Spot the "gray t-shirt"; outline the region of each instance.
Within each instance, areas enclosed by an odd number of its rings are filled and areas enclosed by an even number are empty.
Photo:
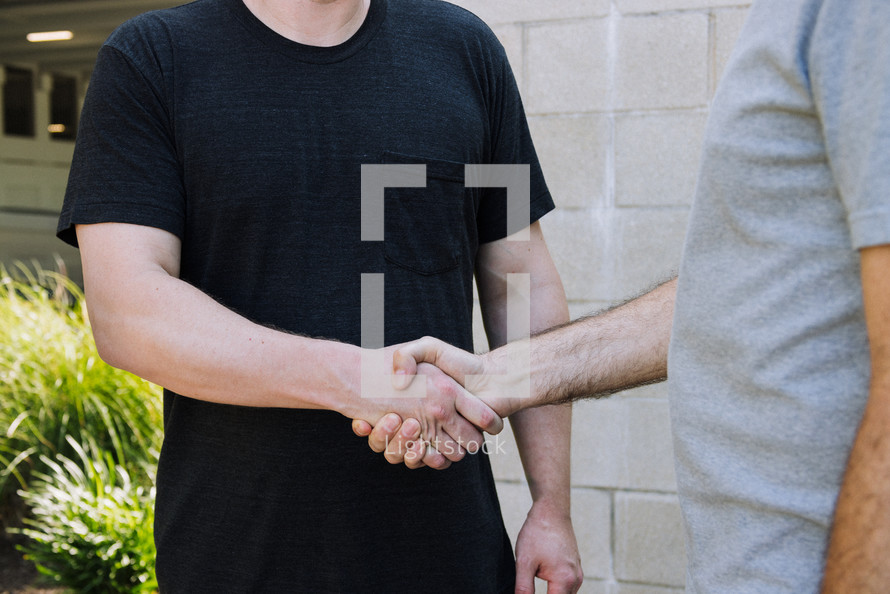
[[[682,261],[669,364],[669,387],[679,490],[687,530],[688,592],[803,593],[818,590],[836,496],[868,393],[869,355],[863,313],[858,248],[890,242],[890,3],[885,0],[763,0],[755,3],[712,105],[698,187]]]

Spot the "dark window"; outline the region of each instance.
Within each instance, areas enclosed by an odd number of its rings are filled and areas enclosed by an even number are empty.
[[[35,133],[34,128],[34,76],[31,70],[12,67],[5,67],[5,82],[3,86],[3,104],[4,108],[3,121],[5,134],[12,135],[33,137]]]
[[[75,139],[78,115],[77,108],[77,82],[75,77],[52,74],[52,88],[50,100],[50,120],[49,131],[52,139],[71,140]]]

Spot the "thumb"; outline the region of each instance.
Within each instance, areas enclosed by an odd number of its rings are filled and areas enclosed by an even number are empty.
[[[482,359],[478,356],[451,345],[441,340],[431,337],[425,337],[416,341],[400,345],[393,354],[393,364],[395,375],[394,386],[398,380],[399,385],[407,386],[410,382],[407,376],[415,375],[418,364],[426,362],[434,365],[462,385],[466,385],[467,375],[482,374],[484,370]]]
[[[406,347],[402,347],[393,352],[393,367],[392,386],[397,390],[404,390],[411,384],[413,377],[417,372],[417,365],[418,361],[412,353]],[[423,361],[422,357],[419,361]]]

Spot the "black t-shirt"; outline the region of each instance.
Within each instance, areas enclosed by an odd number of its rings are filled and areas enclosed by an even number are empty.
[[[532,222],[553,208],[532,145],[518,92],[502,48],[485,24],[466,11],[436,0],[373,0],[365,23],[349,41],[330,49],[300,45],[269,31],[239,0],[200,0],[186,6],[142,15],[118,29],[101,49],[87,95],[58,236],[75,244],[74,225],[112,221],[152,226],[174,233],[182,240],[181,277],[247,318],[288,331],[360,344],[361,273],[385,274],[385,338],[387,345],[431,334],[463,348],[472,349],[472,277],[479,244],[506,236],[506,190],[464,188],[464,164],[530,164]],[[392,466],[351,433],[349,420],[331,411],[256,409],[211,404],[165,392],[165,438],[158,474],[157,520],[158,574],[162,592],[499,592],[511,590],[514,570],[487,456],[473,455],[441,472]],[[385,190],[385,241],[361,241],[361,164],[416,163],[427,165],[427,187]]]

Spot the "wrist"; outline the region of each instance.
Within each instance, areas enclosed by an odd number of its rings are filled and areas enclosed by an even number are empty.
[[[344,343],[332,343],[327,346],[323,362],[328,367],[329,383],[326,387],[328,392],[327,396],[328,408],[349,418],[367,420],[370,398],[362,398],[362,348]]]
[[[533,497],[533,502],[528,514],[530,516],[545,516],[550,518],[570,520],[570,496],[567,488],[565,492],[544,494],[537,497]]]
[[[503,418],[507,417],[532,405],[528,358],[528,344],[525,340],[505,345],[481,356],[484,376],[486,380],[486,386],[482,393],[483,400]]]

